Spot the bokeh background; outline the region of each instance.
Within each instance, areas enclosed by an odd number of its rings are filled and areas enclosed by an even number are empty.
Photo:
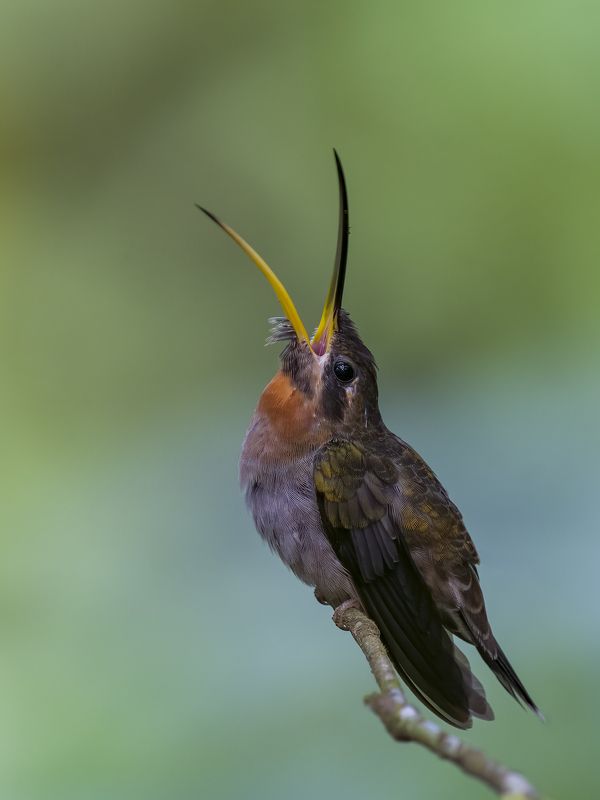
[[[598,796],[599,476],[600,6],[594,2],[317,3],[4,0],[0,6],[0,236],[1,242],[0,339],[0,796],[13,800],[245,798],[480,798],[487,791],[416,747],[393,744],[360,701],[373,685],[360,651],[258,539],[237,486],[237,458],[245,427],[261,389],[277,367],[277,349],[264,349],[267,317],[280,312],[269,287],[234,245],[193,207],[196,200],[215,210],[251,241],[282,276],[309,326],[317,322],[335,249],[337,190],[331,147],[340,149],[349,183],[352,230],[346,304],[379,361],[383,413],[389,425],[425,455],[462,509],[482,555],[481,572],[497,634],[549,720],[545,725],[520,710],[478,662],[498,720],[477,724],[465,738],[524,772],[554,799]]]

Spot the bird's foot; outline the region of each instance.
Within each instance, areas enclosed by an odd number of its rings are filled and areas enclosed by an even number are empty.
[[[348,630],[348,626],[344,623],[343,616],[346,611],[352,608],[361,610],[360,602],[356,599],[352,598],[343,602],[335,608],[332,618],[337,627],[343,630]]]
[[[330,605],[323,595],[322,596],[316,588],[314,591],[315,600],[316,599],[320,604],[325,605]]]

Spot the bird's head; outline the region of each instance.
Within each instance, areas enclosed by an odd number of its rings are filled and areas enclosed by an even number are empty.
[[[313,408],[317,417],[330,423],[332,427],[349,426],[369,427],[380,423],[375,359],[362,341],[353,322],[341,305],[345,279],[349,232],[347,192],[343,170],[338,154],[334,151],[338,177],[340,202],[337,247],[334,268],[320,321],[311,338],[289,294],[280,280],[257,252],[231,228],[205,209],[198,206],[233,239],[263,273],[274,290],[286,316],[274,319],[270,342],[287,341],[281,356],[281,378]]]

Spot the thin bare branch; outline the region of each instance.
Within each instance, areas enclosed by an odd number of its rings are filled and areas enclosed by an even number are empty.
[[[379,630],[373,621],[357,608],[343,604],[334,613],[334,621],[339,628],[350,632],[367,659],[380,691],[365,698],[365,702],[380,719],[388,732],[395,740],[405,742],[416,742],[442,758],[451,761],[472,777],[487,785],[503,798],[514,800],[540,800],[540,795],[524,776],[489,758],[481,751],[466,744],[458,736],[445,732],[438,724],[423,717],[406,699],[394,668],[380,637]]]

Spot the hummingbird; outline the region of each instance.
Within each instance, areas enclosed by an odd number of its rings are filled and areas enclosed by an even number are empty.
[[[495,638],[488,619],[478,573],[479,556],[458,509],[430,467],[414,449],[385,426],[379,410],[376,362],[342,303],[348,251],[349,225],[347,190],[341,160],[334,149],[339,189],[339,221],[334,267],[319,325],[310,337],[287,290],[265,261],[241,236],[206,209],[197,206],[235,241],[267,278],[286,316],[272,319],[271,342],[284,342],[279,371],[262,392],[244,440],[240,461],[240,483],[259,534],[300,580],[314,588],[316,600],[333,608],[355,604],[375,622],[397,672],[416,696],[445,722],[462,729],[470,728],[473,717],[489,720],[495,718],[483,688],[453,637],[472,645],[510,695],[537,714],[542,715]]]

